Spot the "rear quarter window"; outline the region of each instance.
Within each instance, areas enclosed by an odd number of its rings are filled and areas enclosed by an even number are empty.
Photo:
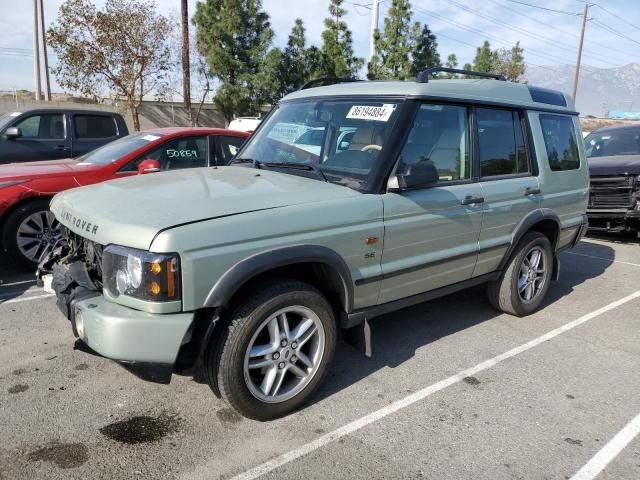
[[[89,138],[93,139],[98,138],[107,138],[117,136],[117,130],[115,120],[113,117],[105,115],[81,115],[74,115],[74,126],[77,138],[80,139]]]
[[[580,169],[580,164],[579,150],[577,141],[576,132],[572,118],[564,115],[546,114],[541,114],[539,118],[548,158],[549,165],[552,171],[562,171]]]

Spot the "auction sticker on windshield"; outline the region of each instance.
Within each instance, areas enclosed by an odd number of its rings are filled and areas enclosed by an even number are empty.
[[[379,121],[385,122],[388,121],[396,106],[395,104],[385,104],[381,106],[358,106],[356,105],[352,106],[346,118],[351,119],[355,119]]]

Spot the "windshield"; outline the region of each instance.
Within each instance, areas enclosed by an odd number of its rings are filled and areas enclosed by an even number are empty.
[[[89,164],[100,164],[105,165],[111,163],[152,142],[164,136],[164,134],[139,132],[122,138],[109,143],[78,158],[80,163]]]
[[[640,127],[635,128],[623,128],[615,130],[609,130],[601,132],[595,132],[589,135],[585,139],[585,148],[587,157],[599,157],[629,155],[640,155]]]
[[[379,160],[384,141],[393,125],[401,102],[397,100],[386,101],[365,99],[355,100],[339,100],[311,99],[306,101],[280,104],[267,119],[258,133],[249,139],[247,144],[238,156],[238,160],[247,159],[272,168],[278,168],[278,164],[299,164],[310,165],[322,173],[314,177],[360,190],[366,190]],[[287,169],[286,173],[305,175],[305,169]]]

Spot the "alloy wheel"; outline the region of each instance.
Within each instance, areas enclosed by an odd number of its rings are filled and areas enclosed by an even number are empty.
[[[520,270],[518,281],[518,293],[522,302],[529,303],[535,299],[543,289],[545,281],[545,276],[547,265],[545,254],[542,249],[536,246],[531,249],[524,257]]]
[[[311,310],[302,306],[291,306],[279,310],[268,317],[259,327],[251,338],[245,355],[244,366],[244,375],[247,386],[252,395],[262,401],[269,403],[277,403],[285,401],[300,393],[310,382],[317,372],[323,357],[325,346],[325,334],[321,319]]]
[[[34,213],[25,218],[18,227],[16,235],[18,249],[23,256],[34,263],[38,263],[50,252],[61,237],[60,225],[53,214],[49,211],[42,210]]]

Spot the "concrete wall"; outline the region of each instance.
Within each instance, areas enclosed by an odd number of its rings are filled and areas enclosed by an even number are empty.
[[[118,106],[92,102],[70,97],[63,100],[56,100],[49,102],[37,102],[31,99],[27,99],[6,97],[0,97],[0,114],[13,111],[21,111],[33,108],[57,107],[62,108],[82,108],[122,113],[130,131],[133,131],[133,121],[124,104],[120,102]],[[191,126],[187,120],[187,112],[182,103],[170,102],[164,102],[144,101],[140,109],[141,130],[160,127],[183,126]],[[224,128],[225,124],[224,117],[210,104],[204,104],[198,120],[199,126],[216,127]],[[195,117],[198,105],[193,105],[193,111]]]

